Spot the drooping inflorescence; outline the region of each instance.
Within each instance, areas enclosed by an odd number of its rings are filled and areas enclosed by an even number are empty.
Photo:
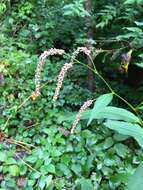
[[[65,63],[60,72],[58,76],[58,80],[56,89],[54,94],[53,101],[56,101],[58,97],[60,89],[61,89],[64,78],[66,73],[73,65],[72,63]]]
[[[35,79],[35,90],[32,94],[32,96],[31,96],[33,100],[36,99],[37,95],[38,97],[40,93],[40,78],[42,67],[46,58],[51,55],[60,55],[64,54],[65,51],[61,49],[52,48],[47,51],[43,51],[45,52],[40,55],[38,63],[36,68]]]
[[[71,130],[71,133],[72,135],[76,127],[80,120],[82,114],[93,102],[93,100],[89,100],[85,102],[82,106],[77,114],[74,122],[73,123]]]
[[[39,96],[40,92],[40,81],[41,71],[46,58],[51,55],[61,55],[65,53],[65,51],[61,49],[52,48],[47,51],[46,51],[40,55],[38,63],[36,68],[35,79],[35,90],[36,91],[32,92],[31,98],[34,100]],[[82,52],[88,56],[90,55],[91,51],[85,47],[78,47],[77,50],[74,51],[71,57],[71,59],[69,63],[65,63],[60,72],[58,76],[57,86],[54,94],[53,101],[56,101],[58,97],[60,89],[61,89],[64,78],[64,77],[66,73],[73,65],[76,58],[78,54]]]
[[[54,94],[53,101],[56,101],[58,97],[60,89],[61,89],[65,74],[66,74],[69,69],[73,66],[74,62],[75,59],[80,52],[82,52],[87,55],[89,56],[90,54],[90,50],[85,47],[78,47],[77,50],[74,51],[71,57],[70,63],[65,63],[60,72],[58,76],[58,80],[56,89]]]
[[[78,47],[73,53],[71,57],[71,61],[73,64],[73,62],[76,58],[78,54],[82,52],[88,56],[90,55],[91,51],[85,47]]]

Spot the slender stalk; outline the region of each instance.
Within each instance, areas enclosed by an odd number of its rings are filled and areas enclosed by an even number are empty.
[[[36,148],[35,146],[21,141],[17,141],[17,140],[12,139],[11,138],[12,142],[18,143],[23,145],[30,146]]]
[[[7,139],[7,142],[13,144],[17,145],[21,147],[28,152],[31,153],[31,150],[25,146],[20,143],[13,141],[12,141],[9,139]]]
[[[102,76],[97,70],[96,67],[93,69],[88,66],[89,65],[84,64],[77,60],[75,61],[82,65],[86,66],[87,68],[91,70],[101,79],[111,92],[112,93],[121,100],[127,105],[129,106],[127,107],[130,107],[136,114],[140,120],[140,123],[143,127],[143,121],[141,117],[134,106],[126,100],[113,90],[111,86],[109,84]],[[94,63],[91,57],[89,56],[92,62],[93,63]]]
[[[29,145],[28,146],[30,145],[21,141],[17,141],[13,139],[12,140],[8,140],[8,139],[6,140],[10,142],[9,143],[17,144],[18,145],[22,147],[28,151],[32,151],[23,145],[27,145],[25,146]],[[20,108],[25,105],[28,100],[29,102],[29,100],[31,97],[31,95],[29,96],[25,99],[24,100],[17,108],[15,111],[16,114]],[[7,128],[6,127],[11,119],[12,119],[13,115],[11,114],[7,119],[3,127],[3,128]],[[48,82],[47,82],[40,87],[41,88],[42,88],[47,85]],[[13,108],[11,110],[15,109],[15,106],[13,106]],[[35,146],[31,145],[29,146],[33,146],[33,147]]]
[[[32,171],[37,172],[41,175],[43,174],[37,170],[30,165],[26,162],[19,156],[16,154],[16,157],[20,159],[26,166],[32,170]]]
[[[31,97],[31,95],[30,95],[25,99],[24,100],[16,109],[15,112],[16,114],[17,112],[21,107],[25,105],[28,100],[29,102],[29,100]],[[4,129],[8,124],[9,122],[12,117],[12,113],[7,119],[5,124],[4,125]],[[46,86],[48,82],[47,82],[41,86],[40,89]],[[15,109],[15,107],[14,105],[12,109],[11,107],[11,110]]]
[[[96,73],[98,76],[106,85],[111,92],[111,93],[115,94],[115,92],[114,91],[104,78],[103,79],[102,75],[98,74],[100,73],[96,71]]]

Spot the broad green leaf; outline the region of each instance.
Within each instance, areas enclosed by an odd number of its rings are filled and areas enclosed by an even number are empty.
[[[127,185],[127,190],[139,190],[143,189],[143,163],[141,163],[136,170],[132,176],[130,177],[129,178]]]
[[[9,173],[13,176],[18,176],[20,172],[20,168],[16,165],[13,165],[9,166]]]
[[[52,182],[52,177],[53,179],[52,175],[49,175],[46,180],[46,187],[49,187],[50,186]]]
[[[123,183],[127,183],[129,176],[130,176],[128,172],[123,173],[125,172],[121,173],[120,172],[118,173],[114,173],[112,177],[111,175],[111,181],[114,183],[120,183],[118,182]]]
[[[132,4],[137,3],[138,5],[143,4],[143,1],[141,0],[126,0],[124,4]]]
[[[93,119],[103,119],[120,120],[126,121],[128,122],[139,123],[139,118],[131,112],[122,108],[112,107],[114,106],[107,106],[109,107],[105,107],[102,109],[97,110],[96,114],[94,115]],[[72,113],[67,115],[62,118],[62,121],[67,121],[65,120],[72,121],[74,120],[77,113]],[[88,110],[87,110],[82,114],[81,119],[81,120],[88,119],[90,117],[92,110],[90,109]]]
[[[112,138],[110,137],[109,137],[105,140],[103,148],[106,149],[107,149],[113,145],[114,143]]]
[[[124,141],[130,137],[128,135],[124,135],[117,133],[116,132],[113,136],[113,139],[117,141]]]
[[[45,167],[47,167],[47,171],[50,173],[55,173],[55,166],[52,164],[50,164]]]
[[[143,54],[139,54],[138,57],[142,59],[143,59]]]
[[[9,189],[15,189],[16,185],[15,180],[11,177],[12,178],[8,178],[6,181],[6,185],[8,188]],[[6,190],[6,189],[5,188],[5,190]]]
[[[123,144],[119,143],[115,145],[114,148],[118,156],[119,155],[120,157],[124,157],[123,158],[127,155],[128,151],[128,147]]]
[[[139,122],[139,118],[132,113],[122,108],[112,107],[114,106],[110,106],[106,107],[93,117],[96,119],[105,119],[103,118],[114,120],[122,120],[124,121],[136,123]]]
[[[139,125],[125,122],[119,121],[113,121],[109,120],[103,124],[105,125],[105,126],[111,129],[116,131],[121,134],[130,136],[134,138],[143,149],[143,130]]]
[[[31,174],[31,178],[34,179],[38,179],[40,177],[40,173],[38,172],[34,172]]]
[[[4,152],[0,152],[0,162],[2,162],[6,161],[7,157],[6,153],[3,151]]]
[[[13,158],[9,157],[9,158],[5,160],[5,164],[10,165],[14,165],[18,162]]]
[[[31,163],[35,163],[37,161],[37,157],[36,156],[32,156],[32,155],[28,157],[27,156],[26,160]]]
[[[143,63],[135,63],[135,65],[137,65],[139,67],[143,68]]]
[[[143,105],[139,106],[141,107],[138,107],[139,110],[143,110]]]
[[[96,114],[105,107],[112,101],[113,95],[112,93],[108,93],[108,94],[101,95],[99,98],[98,97],[94,105],[94,107],[91,112],[90,117],[88,121],[88,125],[87,123],[88,126],[94,118],[95,116],[96,118]]]
[[[137,2],[137,0],[127,0],[123,3],[126,4],[133,4]]]
[[[60,163],[57,165],[57,169],[61,171],[63,176],[63,173],[66,177],[71,176],[71,172],[67,165],[63,164],[64,163]]]
[[[78,176],[81,172],[81,165],[79,164],[74,164],[71,166],[71,170],[73,170]]]
[[[141,22],[135,21],[134,23],[138,26],[143,26],[143,22]]]
[[[40,189],[44,189],[44,188],[46,184],[46,180],[47,180],[46,176],[42,175],[40,178],[39,182],[38,186],[39,184]]]
[[[84,178],[80,180],[81,188],[81,190],[93,190],[94,189],[92,183],[90,179],[84,179]]]
[[[138,27],[126,27],[124,28],[131,32],[138,34],[142,34],[142,30]]]

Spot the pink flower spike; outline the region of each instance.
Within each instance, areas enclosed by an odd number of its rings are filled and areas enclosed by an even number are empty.
[[[59,95],[60,90],[62,86],[63,81],[66,73],[73,65],[72,63],[65,63],[60,72],[58,76],[58,80],[57,85],[53,99],[54,103],[56,101]]]
[[[76,51],[74,51],[71,58],[71,60],[72,64],[75,58],[76,60],[77,55],[82,52],[88,56],[90,55],[91,51],[92,50],[90,50],[85,47],[78,47]]]
[[[61,49],[52,48],[47,51],[43,51],[45,52],[40,55],[36,70],[35,77],[35,84],[36,88],[35,91],[38,96],[40,93],[40,76],[42,68],[43,65],[46,58],[51,55],[60,55],[64,54],[65,51]]]
[[[76,127],[80,120],[82,114],[93,102],[93,100],[89,100],[85,102],[80,109],[77,115],[76,116],[74,123],[72,124],[71,133],[72,135]]]

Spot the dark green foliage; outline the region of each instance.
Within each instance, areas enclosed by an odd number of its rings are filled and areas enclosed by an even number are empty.
[[[112,97],[112,93],[104,99],[105,102],[96,108],[93,112],[105,108],[109,103],[115,105],[107,108],[101,118],[96,118],[95,113],[91,115],[87,126],[85,121],[82,121],[77,128],[74,135],[68,135],[71,127],[71,112],[78,110],[85,100],[98,98],[101,94],[108,93],[107,89],[99,78],[95,75],[95,92],[90,92],[87,88],[87,70],[78,64],[67,74],[55,108],[52,101],[56,85],[56,78],[63,64],[68,61],[72,51],[79,46],[85,46],[87,40],[87,34],[88,28],[85,27],[85,17],[90,14],[84,9],[84,0],[74,0],[70,1],[66,0],[1,0],[0,5],[0,114],[1,112],[0,127],[0,190],[9,189],[39,190],[44,189],[50,190],[55,189],[60,190],[62,189],[93,190],[97,189],[102,190],[114,189],[124,190],[127,184],[129,178],[143,160],[143,154],[142,150],[134,140],[128,136],[119,134],[103,126],[103,119],[116,119],[120,121],[114,121],[115,124],[120,124],[124,121],[133,123],[138,122],[138,117],[124,109],[128,109],[124,103],[116,99],[111,103]],[[117,92],[138,108],[141,118],[143,109],[142,97],[143,91],[142,85],[143,63],[143,25],[142,20],[143,12],[142,5],[142,0],[110,0],[93,1],[92,13],[93,39],[90,39],[94,47],[93,54],[93,58],[97,69],[112,87]],[[52,47],[61,48],[65,49],[67,54],[62,58],[58,56],[47,58],[43,68],[41,78],[41,85],[46,85],[41,90],[41,94],[34,102],[30,98],[22,107],[21,105],[31,94],[35,88],[34,83],[35,70],[39,55],[44,51]],[[121,75],[119,71],[122,53],[126,53],[131,49],[133,49],[132,59],[129,65],[128,75]],[[142,146],[142,139],[139,133],[138,137],[133,132],[132,135]],[[86,57],[81,54],[78,59],[86,64]],[[103,48],[103,52],[98,54],[95,50]],[[99,119],[99,122],[91,122],[92,118]],[[137,169],[135,173],[140,176]],[[89,119],[89,113],[86,118],[84,119]],[[112,125],[111,129],[117,127]],[[117,131],[120,132],[121,125]],[[132,184],[130,179],[128,185]],[[17,144],[21,142],[26,144]]]

